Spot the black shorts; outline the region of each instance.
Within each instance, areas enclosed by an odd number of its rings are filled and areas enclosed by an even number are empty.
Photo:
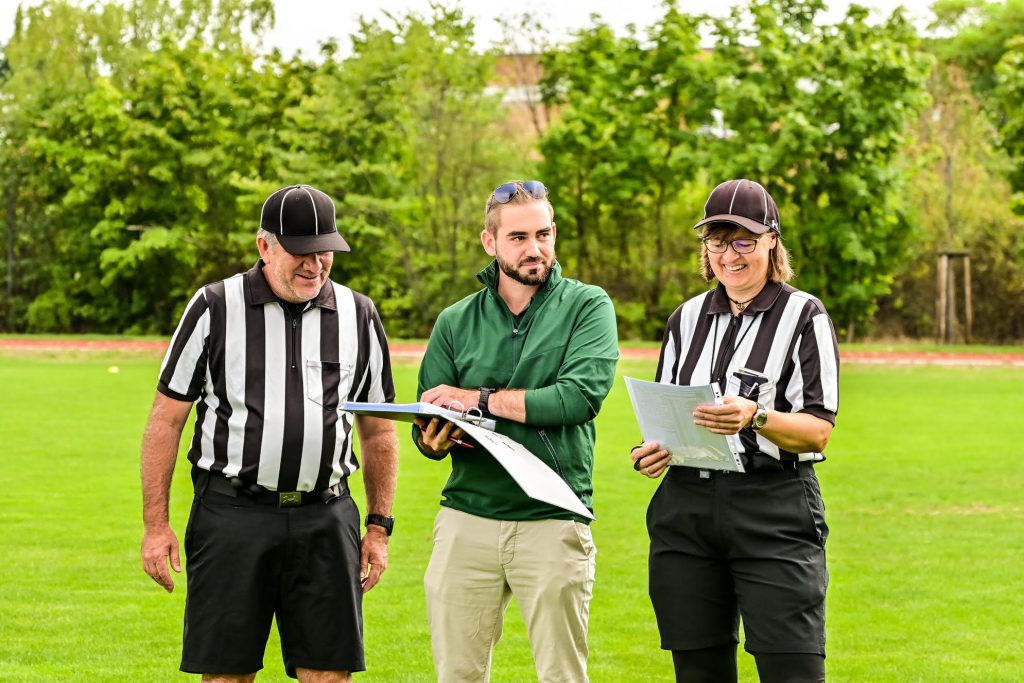
[[[825,598],[828,581],[824,547],[828,534],[819,484],[811,464],[802,464],[798,470],[739,473],[712,472],[706,478],[695,468],[671,467],[651,501],[646,518],[651,539],[649,563],[649,587],[664,650],[692,650],[739,642],[739,619],[742,614],[746,650],[752,653],[802,653],[825,654]]]
[[[347,493],[333,502],[281,508],[260,505],[243,495],[235,498],[213,492],[195,496],[184,540],[187,565],[187,591],[181,670],[186,672],[239,674],[260,671],[272,620],[276,615],[287,673],[294,678],[296,667],[324,670],[365,671],[362,630],[362,589],[359,575],[360,555],[360,517],[356,504]]]

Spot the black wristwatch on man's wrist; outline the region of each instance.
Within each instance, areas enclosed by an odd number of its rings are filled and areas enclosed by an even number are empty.
[[[491,387],[479,387],[479,400],[478,407],[482,414],[491,414],[488,408],[490,396],[498,391],[498,389]]]
[[[395,517],[391,515],[367,514],[364,523],[365,526],[376,525],[385,529],[387,537],[391,535],[393,530]]]

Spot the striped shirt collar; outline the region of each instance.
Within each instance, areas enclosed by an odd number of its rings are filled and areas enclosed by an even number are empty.
[[[264,262],[260,258],[255,265],[243,275],[249,294],[251,305],[264,305],[268,303],[281,302],[280,298],[275,294],[263,274]],[[316,297],[312,300],[312,304],[318,307],[336,311],[337,307],[334,290],[331,282],[328,278]]]
[[[769,281],[740,314],[743,315],[755,315],[772,308],[784,289],[784,284],[777,282]],[[720,282],[711,293],[707,314],[712,315],[727,313],[731,314],[730,301],[725,288]]]

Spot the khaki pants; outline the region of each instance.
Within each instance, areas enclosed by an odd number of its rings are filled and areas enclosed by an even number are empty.
[[[436,673],[439,683],[488,682],[493,649],[502,632],[503,613],[513,595],[521,606],[539,681],[586,683],[587,630],[596,554],[588,525],[566,520],[547,520],[520,522],[488,519],[442,507],[435,520],[433,550],[424,580]]]

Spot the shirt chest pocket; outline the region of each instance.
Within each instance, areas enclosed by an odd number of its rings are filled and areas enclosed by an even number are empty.
[[[753,401],[762,406],[771,406],[771,400],[775,384],[773,380],[759,372],[742,369],[730,374],[727,380],[725,395],[739,396]]]
[[[308,400],[329,410],[336,410],[340,403],[347,401],[352,387],[353,375],[353,364],[334,361],[318,360],[307,360],[305,370],[305,393]]]

